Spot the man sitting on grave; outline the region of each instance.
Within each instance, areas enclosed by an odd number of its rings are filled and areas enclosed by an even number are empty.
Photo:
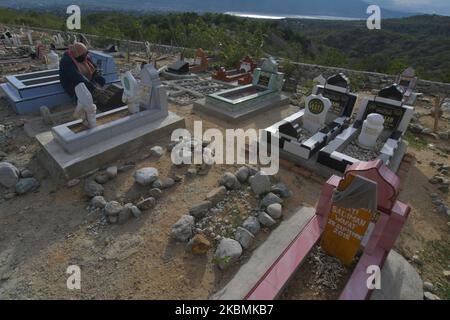
[[[75,87],[80,83],[84,83],[91,93],[94,95],[96,91],[105,85],[105,80],[99,73],[96,66],[88,55],[88,49],[82,42],[77,42],[72,45],[70,45],[68,50],[64,54],[60,62],[59,68],[60,82],[67,94],[74,98],[75,94]]]

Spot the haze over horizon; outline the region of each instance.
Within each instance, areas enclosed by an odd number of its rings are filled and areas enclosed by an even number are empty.
[[[268,15],[303,15],[360,18],[365,18],[367,15],[366,10],[369,4],[376,4],[382,7],[382,14],[386,17],[399,17],[422,13],[433,14],[450,15],[450,1],[446,0],[342,0],[338,1],[328,0],[316,0],[312,2],[305,0],[281,0],[277,1],[269,0],[155,0],[109,0],[106,4],[93,0],[0,0],[0,6],[15,8],[49,9],[60,8],[72,4],[76,4],[89,9],[138,11],[142,12],[161,11],[173,11],[184,12],[188,11],[199,12],[233,12],[254,13]]]

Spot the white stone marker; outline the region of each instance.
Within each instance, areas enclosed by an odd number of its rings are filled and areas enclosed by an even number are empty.
[[[303,128],[307,130],[309,133],[314,134],[316,133],[324,127],[326,123],[326,117],[328,112],[332,105],[331,101],[320,94],[318,95],[311,95],[307,97],[305,103],[306,107],[303,122]]]
[[[79,83],[75,88],[75,92],[78,99],[77,106],[74,113],[74,117],[82,119],[84,125],[90,128],[96,127],[96,106],[93,101],[93,98],[91,94],[84,83]]]
[[[380,135],[384,129],[384,118],[381,114],[373,113],[369,114],[363,124],[361,132],[359,136],[358,141],[361,147],[371,149],[375,147],[378,139]]]
[[[123,95],[121,100],[128,105],[129,112],[132,114],[139,112],[140,110],[139,84],[129,70],[122,75],[121,82],[124,89]]]

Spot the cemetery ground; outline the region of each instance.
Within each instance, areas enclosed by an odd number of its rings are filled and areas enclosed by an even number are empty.
[[[160,177],[180,177],[182,181],[163,191],[154,208],[143,212],[141,218],[129,220],[123,224],[110,225],[105,222],[101,211],[90,208],[84,187],[84,179],[71,188],[61,181],[54,181],[37,161],[38,143],[24,132],[24,125],[32,117],[15,115],[4,99],[0,99],[0,160],[14,163],[19,168],[27,168],[41,182],[38,191],[20,196],[8,193],[0,188],[0,299],[23,298],[29,299],[206,299],[225,285],[250,255],[253,250],[246,250],[238,263],[225,271],[220,270],[213,258],[215,245],[204,255],[197,256],[186,250],[184,245],[170,239],[171,226],[194,205],[204,200],[207,193],[218,186],[219,179],[226,171],[235,172],[240,166],[213,166],[209,172],[195,174],[189,170],[196,166],[175,167],[171,163],[168,150],[159,159],[150,153],[151,145],[110,165],[124,169],[104,184],[104,199],[126,203],[142,196],[148,190],[135,186],[134,171],[143,167],[156,167]],[[436,196],[449,205],[449,194],[440,190],[440,185],[429,182],[438,172],[439,164],[449,165],[449,141],[436,138],[429,134],[408,132],[409,152],[414,153],[416,160],[403,184],[399,200],[411,205],[412,211],[395,249],[409,260],[424,280],[435,285],[435,293],[442,299],[450,299],[450,255],[449,216],[439,211],[433,203]],[[280,298],[287,299],[337,299],[350,272],[335,262],[323,257],[320,252],[314,251],[311,255],[340,270],[327,270],[333,276],[338,274],[330,288],[316,283],[317,264],[311,259],[301,267]],[[315,207],[324,180],[300,170],[294,173],[282,167],[273,182],[282,181],[292,191],[293,196],[284,200],[283,207],[284,217],[288,216],[302,205]],[[258,201],[248,189],[248,184],[244,184],[243,194],[231,195],[221,216],[237,227],[249,214],[248,207],[255,208]],[[292,106],[266,112],[243,123],[242,128],[264,128],[296,111],[297,107]],[[204,130],[218,127],[216,123],[194,113],[191,105],[180,106],[170,103],[170,110],[185,118],[187,128],[192,130],[194,121],[202,119]],[[415,111],[424,127],[432,128],[431,101],[427,96],[418,101]],[[69,265],[81,266],[81,290],[69,291],[66,286],[67,277],[66,270]],[[5,74],[32,71],[39,67],[26,62],[1,72]],[[440,131],[450,130],[449,113],[440,119]],[[258,234],[254,247],[263,242],[270,232],[269,228]],[[121,71],[131,69],[133,65],[126,65],[124,59],[117,59]],[[171,141],[167,137],[154,144],[167,148]],[[167,62],[176,59],[168,56]],[[224,123],[218,128],[226,129]]]

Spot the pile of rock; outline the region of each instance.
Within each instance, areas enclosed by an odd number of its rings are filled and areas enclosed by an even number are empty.
[[[25,168],[20,170],[12,164],[7,162],[0,162],[0,185],[7,189],[9,191],[7,198],[11,198],[16,195],[22,195],[26,194],[30,192],[34,192],[39,189],[40,183],[33,175],[31,171]]]
[[[157,169],[152,167],[147,167],[136,170],[134,174],[135,182],[139,185],[145,187],[151,187],[145,196],[135,203],[131,203],[122,204],[117,201],[107,201],[103,196],[104,192],[104,188],[100,182],[105,183],[106,178],[99,179],[100,176],[103,177],[107,175],[109,179],[115,177],[118,171],[116,167],[110,167],[103,172],[94,176],[94,179],[88,179],[85,183],[85,190],[86,194],[91,200],[88,210],[100,210],[104,212],[107,221],[112,224],[120,223],[124,223],[133,217],[140,218],[142,213],[155,207],[158,199],[161,197],[163,189],[167,189],[175,185],[175,180],[171,178],[159,178],[159,174]]]
[[[252,167],[245,166],[238,169],[235,173],[225,172],[219,180],[219,186],[208,193],[205,200],[193,206],[189,211],[189,215],[185,215],[173,225],[171,235],[173,239],[182,242],[188,242],[187,249],[197,254],[207,252],[206,248],[212,248],[210,240],[218,241],[218,246],[215,252],[214,259],[220,268],[224,269],[236,262],[245,250],[251,248],[257,235],[262,227],[273,228],[282,217],[282,198],[291,197],[291,192],[282,182],[272,186],[270,178],[262,172]],[[244,215],[244,222],[235,227],[230,219],[218,217],[225,209],[232,209],[232,204],[240,200],[248,211],[248,215]],[[260,205],[256,208],[252,208],[248,200],[251,195],[244,190],[244,184],[251,184],[247,189],[252,191],[260,200]],[[232,214],[237,216],[240,212],[231,210]]]
[[[438,186],[438,190],[442,192],[443,193],[449,193],[450,179],[449,181],[450,170],[450,166],[446,164],[442,163],[438,163],[434,161],[430,162],[430,164],[433,168],[437,169],[437,174],[436,174],[428,181],[432,184]]]
[[[435,288],[433,284],[430,282],[424,282],[423,286],[424,292],[424,299],[427,300],[442,300],[433,292],[435,292]]]

